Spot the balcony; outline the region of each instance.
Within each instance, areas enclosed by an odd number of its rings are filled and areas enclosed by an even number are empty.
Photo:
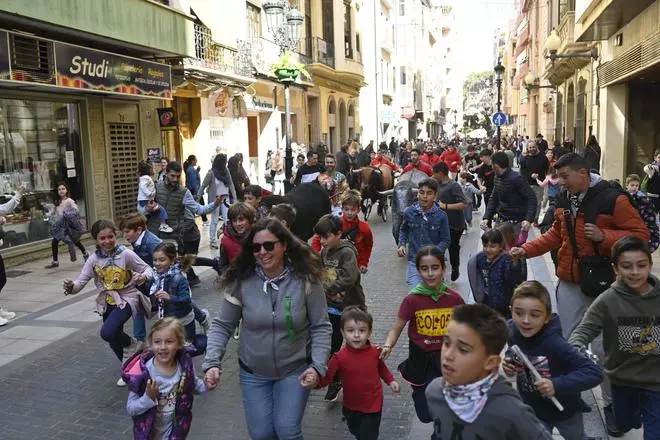
[[[391,26],[386,23],[384,23],[382,27],[381,40],[380,42],[381,48],[388,52],[390,55],[394,55],[394,34],[392,26]]]
[[[183,58],[180,65],[186,69],[197,70],[204,73],[214,75],[220,74],[225,76],[236,77],[233,79],[248,79],[252,76],[252,67],[250,63],[250,46],[247,42],[237,41],[238,50],[221,45],[213,41],[210,29],[202,25],[194,23],[194,40],[195,56]]]
[[[623,27],[629,23],[638,15],[647,8],[654,3],[654,0],[601,0],[596,7],[588,7],[586,13],[581,16],[579,21],[580,27],[576,40],[580,42],[585,42],[607,40]]]
[[[575,11],[565,11],[562,17],[557,31],[562,43],[557,53],[565,54],[583,53],[591,49],[590,44],[582,42],[576,42],[574,33],[575,29]],[[546,60],[545,70],[544,75],[552,85],[556,85],[561,84],[578,70],[589,64],[590,58],[558,58],[553,64],[550,60]]]
[[[312,63],[317,63],[322,64],[335,70],[335,49],[333,44],[322,39],[322,38],[317,37],[311,39],[312,45]]]
[[[157,2],[145,0],[124,0],[102,1],[76,0],[52,0],[39,2],[20,0],[3,0],[0,14],[0,18],[10,26],[14,22],[23,29],[28,30],[30,26],[34,26],[34,33],[48,31],[55,37],[78,44],[101,41],[110,49],[114,45],[121,46],[118,42],[134,46],[137,54],[150,54],[163,57],[184,56],[192,56],[191,36],[193,32],[193,17],[184,12]],[[27,17],[31,21],[27,25],[17,20],[17,16]]]

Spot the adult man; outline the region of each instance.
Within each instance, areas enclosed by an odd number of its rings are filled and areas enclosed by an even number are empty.
[[[540,151],[542,155],[544,155],[548,148],[548,142],[546,141],[541,133],[539,133],[536,138],[536,142]]]
[[[294,182],[294,185],[298,185],[301,183],[308,183],[313,181],[317,179],[320,173],[322,173],[325,171],[325,167],[318,163],[318,153],[314,151],[310,150],[307,154],[307,162],[298,168]]]
[[[483,184],[486,188],[484,195],[484,204],[487,205],[493,191],[494,185],[495,173],[492,166],[492,150],[485,148],[480,151],[479,155],[479,159],[481,163],[469,171],[475,172]]]
[[[429,142],[425,148],[425,153],[419,158],[424,162],[433,168],[433,166],[442,161],[439,155],[435,154],[433,144]]]
[[[405,166],[403,171],[404,173],[410,171],[415,168],[416,168],[425,173],[429,176],[432,176],[433,172],[432,168],[427,164],[420,160],[420,150],[416,149],[412,149],[410,152],[410,162]]]
[[[349,187],[346,176],[342,173],[336,170],[336,166],[335,157],[331,154],[327,154],[325,158],[325,172],[332,178],[334,185],[330,195],[330,199],[333,207],[333,213],[337,214],[341,214],[341,198],[344,193]]]
[[[380,165],[387,165],[394,171],[398,171],[401,169],[387,157],[388,149],[381,147],[378,152],[376,156],[371,162],[370,166],[374,167],[378,167]]]
[[[537,144],[533,140],[527,144],[527,155],[523,157],[520,166],[520,173],[531,187],[537,199],[537,207],[534,222],[537,224],[543,197],[543,189],[538,183],[537,179],[543,181],[545,178],[550,164],[545,154],[540,152]]]
[[[342,145],[339,151],[335,155],[336,170],[347,177],[350,172],[351,166],[351,162],[350,157],[348,153],[349,144],[347,143]]]
[[[454,281],[459,278],[460,258],[460,241],[462,234],[466,227],[465,217],[463,211],[468,204],[460,184],[449,177],[449,169],[446,163],[440,162],[433,167],[433,178],[438,181],[438,188],[437,199],[440,203],[440,208],[447,212],[450,232],[449,259],[452,267],[451,280]]]
[[[404,211],[402,223],[400,229],[397,253],[399,257],[408,257],[407,276],[408,287],[413,288],[422,282],[416,267],[416,254],[423,245],[434,245],[439,247],[443,253],[450,246],[450,234],[448,221],[446,213],[441,210],[436,200],[438,185],[436,180],[429,178],[420,182],[418,186],[418,201]]]
[[[413,149],[412,144],[410,141],[406,141],[403,150],[400,152],[399,157],[399,164],[401,167],[405,167],[410,163],[412,150]]]
[[[155,202],[168,212],[167,224],[173,229],[172,233],[166,234],[159,231],[160,220],[154,215],[148,216],[148,229],[161,238],[171,238],[176,240],[184,253],[189,254],[198,254],[201,235],[194,216],[211,213],[222,202],[222,198],[216,197],[215,201],[206,205],[201,205],[197,203],[188,189],[179,184],[182,171],[182,167],[180,163],[173,161],[167,164],[166,171],[166,180],[157,182]],[[201,282],[191,267],[187,272],[187,277],[190,285],[197,285]],[[154,202],[146,206],[146,211],[152,212],[156,206]]]
[[[449,145],[446,151],[442,153],[440,157],[440,161],[444,162],[448,167],[451,174],[450,177],[451,179],[455,179],[460,167],[462,163],[461,155],[457,149],[456,144],[453,142],[449,144]]]
[[[536,212],[537,203],[535,194],[522,176],[509,168],[509,161],[507,155],[500,151],[492,155],[492,165],[496,175],[492,195],[488,202],[481,226],[483,229],[488,228],[496,213],[498,217],[497,223],[508,222],[512,224],[517,235],[522,230],[529,231]]]
[[[393,160],[395,160],[397,152],[398,152],[398,145],[394,137],[391,137],[391,140],[389,144],[389,151]]]
[[[553,250],[558,250],[556,275],[559,279],[556,291],[557,308],[564,337],[568,338],[580,322],[586,310],[595,299],[582,293],[579,266],[581,258],[594,255],[609,256],[614,243],[621,238],[632,235],[646,241],[650,238],[646,225],[630,202],[628,197],[596,174],[590,173],[589,164],[584,158],[575,153],[566,153],[555,164],[560,181],[565,188],[556,199],[555,221],[552,226],[545,234],[525,244],[520,248],[512,248],[511,255],[516,258],[524,257],[532,258]],[[614,420],[614,416],[611,405],[611,397],[608,380],[604,380],[601,387],[607,428],[610,435],[620,436]],[[602,338],[599,336],[592,344],[593,351],[602,361],[603,357]],[[567,226],[568,221],[572,226],[579,255],[575,255]]]

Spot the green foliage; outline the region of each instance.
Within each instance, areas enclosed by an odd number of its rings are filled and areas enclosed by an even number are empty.
[[[490,118],[492,114],[491,108],[487,108],[475,114],[464,114],[463,119],[464,132],[469,132],[481,128],[485,129],[490,138],[494,133],[494,127]]]
[[[311,74],[305,69],[305,64],[299,63],[294,61],[294,54],[290,51],[284,51],[280,56],[276,62],[272,64],[270,68],[270,72],[275,75],[277,71],[282,69],[291,70],[297,70],[303,76],[311,80]]]
[[[494,71],[485,71],[483,72],[474,72],[469,74],[464,82],[463,87],[463,98],[464,108],[468,107],[467,106],[467,101],[470,94],[478,93],[479,91],[492,86],[494,83]]]

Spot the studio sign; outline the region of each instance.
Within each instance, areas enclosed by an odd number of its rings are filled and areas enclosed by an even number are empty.
[[[169,66],[138,59],[62,43],[54,42],[56,59],[57,86],[134,95],[150,96],[160,98],[171,98],[171,78]]]

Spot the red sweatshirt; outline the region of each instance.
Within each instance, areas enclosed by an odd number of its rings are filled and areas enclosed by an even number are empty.
[[[416,166],[411,163],[410,163],[404,168],[403,173],[408,172],[415,168],[416,168],[425,173],[429,176],[433,176],[433,171],[431,166],[420,160]]]
[[[394,377],[385,364],[383,360],[379,358],[380,352],[377,348],[369,344],[363,349],[354,349],[347,344],[338,352],[333,355],[329,361],[327,375],[321,379],[318,388],[326,387],[331,383],[337,372],[339,372],[343,387],[343,406],[351,410],[366,413],[376,413],[382,411],[383,401],[383,391],[380,379],[384,380],[388,385],[394,381]]]
[[[430,157],[428,153],[424,153],[419,159],[426,163],[432,167],[436,164],[440,162],[441,162],[441,156],[434,153],[430,155]]]
[[[354,244],[357,250],[358,255],[357,257],[358,267],[368,267],[369,262],[373,246],[373,235],[368,223],[362,220],[357,217],[351,221],[344,215],[341,216],[343,226],[342,228],[344,233],[351,232],[348,237]],[[314,235],[311,246],[318,254],[321,250],[320,238],[318,235]]]
[[[399,171],[399,166],[394,163],[386,158],[387,157],[380,157],[376,156],[372,161],[370,165],[373,167],[377,167],[382,164],[388,165],[393,171]]]
[[[448,149],[440,156],[440,160],[446,164],[451,172],[457,172],[462,162],[461,154],[455,149]]]

